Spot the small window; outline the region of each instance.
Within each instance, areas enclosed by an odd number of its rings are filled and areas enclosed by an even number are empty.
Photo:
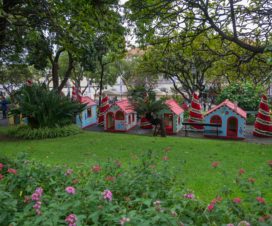
[[[92,117],[92,108],[90,107],[91,108],[87,108],[87,117],[90,118]]]
[[[116,120],[124,120],[124,113],[121,111],[117,111],[115,117]]]
[[[178,120],[178,124],[182,123],[181,122],[181,119],[179,115]]]
[[[128,121],[129,119],[128,123],[131,124],[131,115],[129,115]]]
[[[132,122],[136,121],[135,120],[135,114],[132,114]]]
[[[215,115],[211,117],[210,122],[211,123],[218,124],[222,125],[222,120],[220,116],[216,115]]]

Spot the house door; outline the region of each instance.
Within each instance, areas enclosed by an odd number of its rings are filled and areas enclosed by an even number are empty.
[[[166,114],[165,112],[164,117],[164,121],[165,129],[167,133],[173,133],[173,114]]]
[[[108,114],[107,112],[106,123],[106,128],[109,129],[115,129],[114,123],[115,125],[114,116],[113,112],[109,112]]]
[[[230,117],[229,119],[228,117],[227,126],[227,136],[230,137],[237,137],[238,135],[238,121],[236,117]]]

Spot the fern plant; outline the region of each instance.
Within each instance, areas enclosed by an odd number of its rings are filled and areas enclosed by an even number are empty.
[[[19,90],[15,93],[15,99],[17,103],[17,108],[12,110],[12,114],[22,114],[28,118],[28,125],[32,128],[53,128],[62,127],[73,123],[74,118],[76,114],[80,112],[84,109],[85,105],[75,101],[70,100],[68,97],[62,96],[53,90],[49,90],[49,89],[42,85],[36,84],[31,85],[33,86],[24,86]]]

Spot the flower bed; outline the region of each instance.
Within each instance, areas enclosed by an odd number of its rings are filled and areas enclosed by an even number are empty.
[[[156,156],[152,152],[148,152],[139,159],[135,159],[135,163],[124,168],[119,161],[114,160],[101,164],[90,165],[88,170],[82,166],[71,169],[63,167],[50,167],[28,160],[23,156],[13,161],[6,158],[0,158],[0,225],[67,225],[71,226],[88,225],[230,225],[272,225],[272,209],[271,200],[267,200],[264,194],[256,188],[254,178],[247,178],[245,170],[240,169],[234,179],[237,185],[241,190],[241,196],[233,197],[229,189],[225,188],[223,192],[208,203],[199,200],[196,194],[179,183],[176,179],[177,172],[169,167],[167,153],[163,156]],[[267,174],[271,176],[272,162],[270,161],[263,166],[267,169]],[[219,170],[220,162],[210,164],[215,170]]]

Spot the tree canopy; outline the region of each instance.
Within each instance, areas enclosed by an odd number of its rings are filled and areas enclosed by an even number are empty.
[[[219,35],[224,40],[232,42],[244,49],[250,51],[253,55],[259,53],[263,53],[271,40],[271,34],[272,24],[271,15],[272,5],[271,1],[263,0],[251,0],[247,1],[239,0],[170,0],[166,1],[162,0],[150,0],[146,1],[130,0],[126,3],[127,9],[127,16],[137,24],[136,33],[149,42],[153,41],[154,36],[164,37],[170,39],[176,31],[183,31],[180,35],[184,34],[193,38],[205,31],[211,31]]]
[[[72,72],[75,62],[80,62],[86,69],[90,69],[96,64],[93,56],[96,56],[99,50],[95,47],[95,40],[105,40],[113,46],[112,51],[124,49],[124,34],[125,30],[122,24],[122,18],[120,13],[118,0],[96,1],[79,0],[55,1],[42,0],[38,3],[37,1],[3,1],[1,9],[1,42],[1,64],[12,64],[14,59],[19,62],[26,62],[30,65],[34,65],[36,69],[42,70],[46,68],[50,68],[52,77],[53,88],[60,92],[65,85]],[[59,58],[63,52],[67,52],[68,62],[63,78],[60,80],[59,69]]]

